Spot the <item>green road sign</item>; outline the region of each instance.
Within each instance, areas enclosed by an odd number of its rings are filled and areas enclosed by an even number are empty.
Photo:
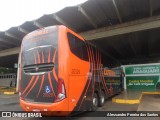
[[[126,83],[127,89],[131,89],[142,90],[157,90],[159,87],[160,80],[160,76],[130,76],[126,77]]]
[[[125,73],[128,75],[143,74],[160,74],[160,65],[148,65],[144,66],[129,66],[125,67]]]

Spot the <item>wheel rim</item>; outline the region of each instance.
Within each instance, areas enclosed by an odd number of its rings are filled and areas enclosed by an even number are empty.
[[[101,103],[104,103],[104,96],[102,96],[101,101]]]
[[[93,98],[93,105],[96,106],[97,106],[97,98]]]

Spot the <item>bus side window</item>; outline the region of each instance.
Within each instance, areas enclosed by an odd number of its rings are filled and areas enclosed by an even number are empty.
[[[69,44],[71,52],[76,56],[81,59],[86,61],[90,61],[88,59],[87,49],[84,41],[79,39],[79,38],[74,35],[70,33],[67,33],[68,39]]]
[[[82,48],[83,60],[88,61],[89,61],[89,57],[87,56],[89,56],[87,50],[87,46],[85,42],[82,42]]]

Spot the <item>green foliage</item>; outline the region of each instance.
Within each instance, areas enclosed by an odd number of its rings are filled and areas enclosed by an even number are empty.
[[[14,73],[14,69],[10,68],[8,68],[0,67],[0,74],[1,74]]]

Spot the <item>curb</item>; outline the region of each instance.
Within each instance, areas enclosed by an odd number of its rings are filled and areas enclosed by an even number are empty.
[[[156,94],[160,94],[160,92],[142,92],[139,98],[137,99],[132,100],[126,99],[122,99],[112,98],[112,102],[116,103],[125,104],[140,104],[141,100],[143,95],[148,94],[153,94],[151,95]]]
[[[10,95],[16,94],[18,92],[3,92],[3,94]]]
[[[16,94],[17,92],[16,93],[16,88],[9,88],[5,89],[0,89],[0,93],[8,95]]]
[[[125,99],[117,99],[113,98],[112,101],[112,102],[116,103],[127,104],[139,104],[140,103],[140,99],[131,100]]]
[[[160,92],[142,92],[142,94],[160,94]]]

